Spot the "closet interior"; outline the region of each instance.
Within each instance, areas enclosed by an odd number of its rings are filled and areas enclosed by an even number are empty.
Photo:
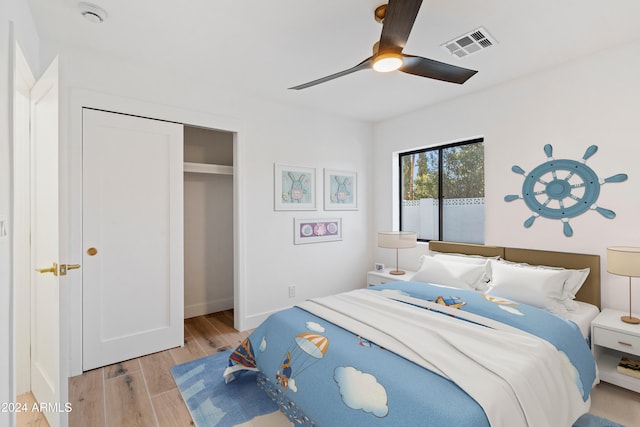
[[[233,157],[234,133],[189,126],[184,126],[184,266],[185,273],[184,284],[184,317],[188,318],[234,308],[234,251],[233,228]]]

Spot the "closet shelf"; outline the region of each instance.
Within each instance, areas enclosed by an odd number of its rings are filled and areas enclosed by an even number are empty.
[[[229,175],[233,175],[233,166],[212,164],[196,163],[184,162],[184,173],[193,173],[214,174]]]

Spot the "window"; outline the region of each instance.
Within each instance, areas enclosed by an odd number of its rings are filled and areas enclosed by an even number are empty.
[[[484,149],[483,138],[406,152],[399,155],[400,191],[400,230],[415,231],[420,241],[437,240],[484,244]]]

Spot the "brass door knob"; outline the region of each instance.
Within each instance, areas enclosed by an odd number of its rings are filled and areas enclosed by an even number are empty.
[[[95,247],[91,247],[87,250],[87,254],[90,256],[95,256],[98,252],[96,248]]]
[[[55,277],[56,276],[58,275],[58,265],[57,263],[53,263],[52,267],[36,269],[36,271],[42,274],[49,273],[53,273]]]

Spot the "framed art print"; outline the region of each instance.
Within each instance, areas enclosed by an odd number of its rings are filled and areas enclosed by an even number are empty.
[[[274,206],[275,210],[316,210],[315,178],[316,172],[315,168],[298,167],[275,164],[274,169]]]
[[[300,244],[315,243],[342,240],[342,223],[340,218],[322,219],[302,219],[296,218],[294,221],[294,244]]]
[[[357,210],[357,173],[354,171],[342,171],[330,169],[324,169],[324,210]]]

